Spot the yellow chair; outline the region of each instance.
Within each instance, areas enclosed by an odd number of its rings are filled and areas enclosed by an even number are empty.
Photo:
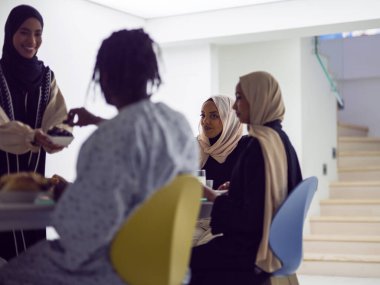
[[[180,285],[187,271],[191,250],[191,243],[195,228],[195,224],[199,213],[200,201],[202,194],[201,185],[197,179],[191,175],[179,175],[171,182],[156,192],[137,209],[126,221],[116,235],[111,245],[110,257],[113,265],[122,280],[131,285]]]

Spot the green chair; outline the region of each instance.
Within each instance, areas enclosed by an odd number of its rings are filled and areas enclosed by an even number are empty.
[[[160,189],[134,211],[122,226],[111,244],[110,257],[115,270],[124,281],[131,285],[180,285],[188,269],[188,265],[191,252],[191,244],[200,207],[200,201],[202,194],[201,185],[197,179],[191,175],[179,175],[172,182]]]

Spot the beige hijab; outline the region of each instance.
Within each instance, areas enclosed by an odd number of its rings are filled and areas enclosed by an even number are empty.
[[[200,167],[203,168],[209,156],[213,157],[217,161],[220,163],[224,163],[230,153],[234,150],[238,143],[242,135],[242,126],[233,109],[232,108],[234,101],[233,99],[227,96],[221,95],[217,95],[209,98],[214,102],[216,106],[219,113],[220,118],[222,122],[223,128],[220,138],[214,144],[210,146],[209,140],[200,128],[200,133],[197,138],[200,148]]]
[[[282,267],[281,263],[273,254],[269,246],[269,234],[271,222],[274,214],[287,195],[287,162],[286,153],[281,139],[277,133],[272,129],[263,125],[267,123],[276,120],[283,120],[285,110],[279,85],[275,78],[268,73],[259,71],[251,73],[240,77],[240,82],[243,93],[248,101],[250,106],[250,135],[258,139],[263,152],[265,167],[265,201],[263,231],[263,235],[256,258],[256,265],[267,272],[272,272]]]

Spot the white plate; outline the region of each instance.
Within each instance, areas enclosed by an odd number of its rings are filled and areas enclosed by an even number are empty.
[[[67,146],[71,143],[74,138],[73,136],[52,136],[48,135],[49,139],[55,144],[66,147]]]
[[[34,203],[34,202],[36,198],[39,194],[39,192],[33,192],[17,191],[14,191],[10,192],[0,192],[0,203]]]

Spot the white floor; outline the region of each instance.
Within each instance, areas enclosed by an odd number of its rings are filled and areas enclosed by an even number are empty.
[[[345,277],[325,276],[297,275],[298,280],[300,285],[380,285],[380,278],[355,278]],[[52,240],[58,238],[56,231],[53,228],[49,227],[47,229],[47,239]]]
[[[297,275],[299,283],[299,285],[380,285],[380,278],[353,278],[346,277],[324,276],[317,276],[301,275]]]

